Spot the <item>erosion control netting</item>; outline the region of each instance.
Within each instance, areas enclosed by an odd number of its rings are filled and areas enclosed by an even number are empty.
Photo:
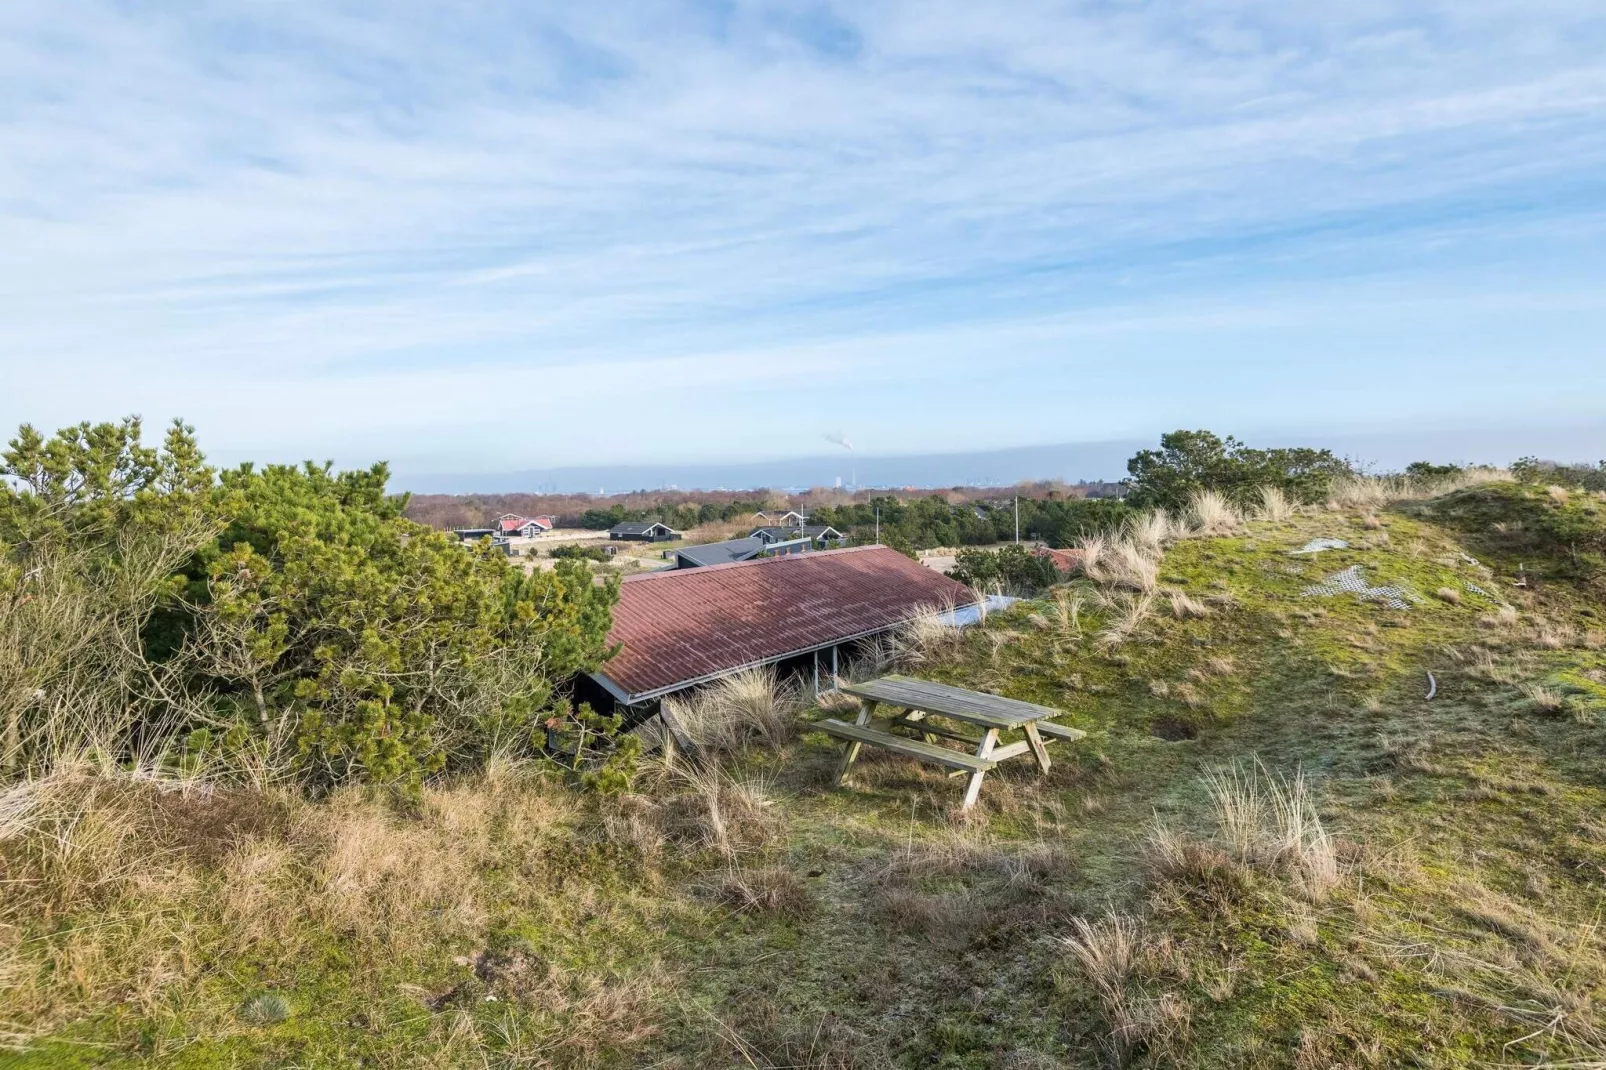
[[[1350,592],[1365,601],[1378,601],[1392,609],[1407,609],[1413,603],[1420,603],[1423,599],[1407,588],[1396,585],[1372,586],[1367,581],[1358,565],[1354,565],[1330,575],[1320,584],[1305,588],[1301,593],[1307,597],[1330,597]]]
[[[1327,550],[1347,549],[1349,545],[1346,540],[1334,538],[1313,538],[1302,547],[1298,549],[1290,551],[1290,555],[1315,554]]]

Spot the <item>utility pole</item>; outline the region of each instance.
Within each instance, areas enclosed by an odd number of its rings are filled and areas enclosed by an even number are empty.
[[[1017,494],[1014,499],[1014,509],[1015,543],[1020,543],[1019,515],[1019,498]]]
[[[875,544],[880,546],[879,529],[879,506],[875,506]]]

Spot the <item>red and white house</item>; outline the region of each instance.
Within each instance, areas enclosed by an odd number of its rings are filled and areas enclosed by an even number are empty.
[[[547,516],[530,518],[514,514],[507,514],[498,518],[493,525],[496,535],[503,537],[533,537],[550,530],[554,527],[554,518]]]

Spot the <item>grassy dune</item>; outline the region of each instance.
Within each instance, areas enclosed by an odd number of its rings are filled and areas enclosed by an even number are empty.
[[[830,787],[838,750],[823,734],[768,717],[747,744],[727,726],[721,766],[693,774],[648,768],[633,795],[583,798],[513,763],[407,800],[355,789],[315,803],[269,789],[225,788],[84,762],[9,793],[0,812],[0,1066],[445,1066],[876,1067],[1604,1065],[1606,944],[1600,928],[1605,855],[1606,606],[1590,537],[1606,530],[1600,498],[1495,484],[1389,506],[1382,493],[1348,493],[1326,510],[1268,509],[1248,523],[1207,505],[1188,534],[1153,530],[1105,551],[1093,575],[963,633],[913,636],[901,654],[922,675],[1060,707],[1090,737],[1058,752],[1049,777],[1013,762],[988,777],[976,812],[954,813],[961,788],[934,770],[868,754],[848,789]],[[1353,565],[1370,585],[1402,588],[1409,608],[1302,591]],[[1351,548],[1290,556],[1313,537],[1344,538]]]

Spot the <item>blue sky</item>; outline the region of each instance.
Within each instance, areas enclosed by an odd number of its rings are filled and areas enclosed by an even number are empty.
[[[1174,426],[1203,426],[1263,440],[1397,428],[1586,425],[1606,412],[1606,8],[1552,0],[1136,2],[575,3],[76,3],[12,0],[0,6],[0,426],[184,415],[218,459],[389,458],[408,472],[488,472],[589,464],[817,455],[842,431],[862,454],[989,449],[1036,443],[1148,438]]]

